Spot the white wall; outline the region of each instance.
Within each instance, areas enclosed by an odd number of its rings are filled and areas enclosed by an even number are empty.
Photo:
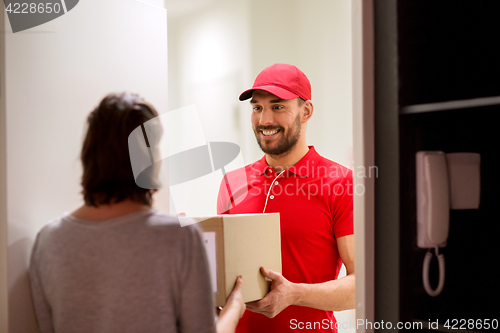
[[[87,115],[107,93],[123,91],[136,92],[155,105],[160,112],[167,112],[167,47],[166,14],[165,10],[132,0],[81,0],[76,7],[66,14],[50,22],[23,32],[5,34],[5,54],[6,76],[2,86],[6,85],[5,105],[6,187],[6,199],[7,216],[9,332],[35,332],[35,324],[30,295],[27,265],[32,244],[39,229],[51,219],[82,204],[80,183],[81,169],[79,159],[85,119]],[[6,31],[11,30],[6,21]]]
[[[242,106],[237,97],[251,79],[249,71],[250,66],[249,33],[249,7],[250,1],[218,0],[191,11],[184,15],[179,15],[167,8],[169,16],[169,111],[192,104],[196,105],[207,141],[227,141],[239,144],[243,149],[250,144],[248,138],[244,136],[244,128],[248,126],[247,122],[242,119]],[[245,161],[249,160],[251,156],[244,155]]]

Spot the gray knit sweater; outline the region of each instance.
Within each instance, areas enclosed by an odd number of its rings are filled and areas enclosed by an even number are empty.
[[[99,222],[85,221],[66,214],[45,226],[39,233],[32,251],[30,273],[33,298],[40,332],[121,332],[215,332],[213,299],[207,260],[199,227],[195,225],[180,227],[176,219],[151,209]]]

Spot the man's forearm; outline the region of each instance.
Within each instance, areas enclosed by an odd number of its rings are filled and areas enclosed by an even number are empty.
[[[339,279],[317,284],[296,284],[297,300],[294,304],[296,305],[331,311],[339,311],[351,309],[355,308],[355,279],[354,272]]]

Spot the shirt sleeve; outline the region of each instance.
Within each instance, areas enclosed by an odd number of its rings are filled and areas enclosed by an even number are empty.
[[[179,326],[181,332],[191,332],[210,333],[215,332],[215,328],[213,294],[211,284],[207,257],[200,228],[196,225],[183,227],[183,247],[184,259],[181,267],[180,278],[181,282],[179,316],[178,320]]]
[[[225,181],[225,178],[223,178],[220,185],[218,194],[217,199],[217,214],[223,214],[228,212],[229,208],[229,203],[228,205],[229,200],[230,200],[228,196],[227,185]]]
[[[353,222],[353,183],[352,172],[350,169],[342,179],[334,186],[338,187],[333,191],[332,201],[333,213],[332,211],[333,221],[333,227],[335,238],[353,234],[354,233]]]
[[[32,296],[39,332],[44,333],[54,332],[51,308],[46,299],[43,290],[38,267],[38,253],[40,238],[40,234],[39,232],[32,250],[30,261],[29,272]]]
[[[229,172],[225,174],[221,182],[219,189],[217,201],[217,214],[231,214],[230,210],[239,204],[243,202],[246,197],[248,193],[249,187],[249,181],[247,176],[247,172],[246,168],[240,168]]]

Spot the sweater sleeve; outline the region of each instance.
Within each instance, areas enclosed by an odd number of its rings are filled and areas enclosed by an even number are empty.
[[[213,294],[211,284],[207,257],[200,228],[196,225],[183,227],[183,247],[185,256],[183,259],[184,264],[181,266],[180,279],[181,282],[179,316],[178,321],[181,332],[215,332],[215,328]]]
[[[29,272],[32,296],[37,322],[39,332],[44,333],[54,332],[51,309],[46,299],[42,288],[38,266],[38,259],[39,243],[41,238],[40,233],[37,236],[35,243],[32,250],[30,261]]]

